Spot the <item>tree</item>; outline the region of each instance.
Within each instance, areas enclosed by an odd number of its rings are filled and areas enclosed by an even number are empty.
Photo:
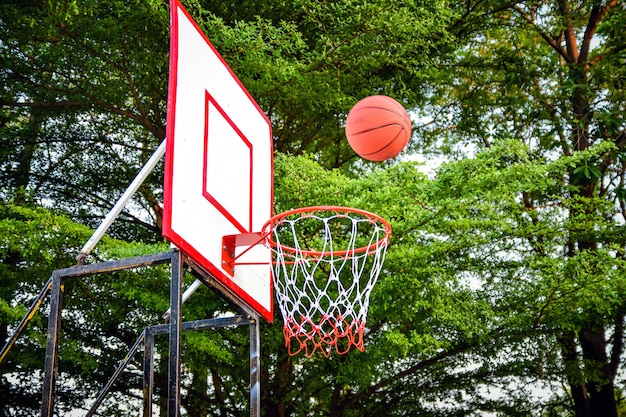
[[[230,2],[214,1],[202,3],[205,8],[219,17],[219,26],[209,20],[205,25],[208,34],[254,96],[268,113],[273,123],[276,150],[282,153],[300,154],[304,152],[315,153],[326,167],[338,167],[353,160],[355,156],[346,143],[342,127],[349,109],[361,98],[377,93],[391,95],[411,106],[421,94],[422,71],[430,66],[432,54],[452,47],[452,39],[446,34],[445,25],[452,16],[446,6],[441,2],[411,3],[394,1],[357,3],[349,1],[327,2],[302,0],[290,3],[243,1],[234,5]],[[236,32],[248,26],[244,35],[235,36],[234,32],[219,33],[224,24],[233,25]]]
[[[0,74],[5,87],[0,98],[3,113],[2,180],[5,185],[4,198],[23,192],[29,193],[37,201],[47,200],[56,207],[91,225],[96,224],[164,137],[165,108],[167,59],[167,15],[161,2],[119,3],[112,4],[85,2],[19,2],[5,2],[0,18],[2,22],[0,52],[3,65]],[[135,204],[145,217],[139,217],[127,212],[115,231],[119,236],[136,237],[153,240],[160,220],[158,177],[154,183],[143,187]],[[136,21],[146,22],[137,28]]]
[[[617,232],[624,216],[623,189],[624,107],[623,90],[620,86],[624,77],[623,63],[626,41],[620,31],[626,17],[623,5],[618,1],[595,2],[564,2],[463,2],[458,9],[462,17],[455,26],[458,34],[467,40],[459,50],[441,61],[440,80],[432,96],[434,105],[424,112],[436,115],[429,126],[421,131],[428,147],[450,152],[469,148],[473,152],[494,146],[503,140],[515,139],[528,145],[528,154],[542,161],[570,161],[569,169],[555,178],[554,186],[537,193],[521,191],[518,195],[520,207],[526,210],[531,222],[545,227],[544,217],[557,208],[564,228],[560,243],[547,248],[543,239],[528,237],[535,251],[548,259],[559,258],[567,267],[554,271],[554,292],[544,300],[546,310],[552,309],[563,295],[602,279],[614,284],[599,287],[596,294],[584,293],[583,299],[571,305],[576,314],[538,315],[535,325],[548,328],[556,338],[576,416],[616,415],[614,387],[623,344],[623,310],[614,305],[608,311],[606,302],[612,297],[622,298],[619,284],[610,280],[623,256],[623,240]]]

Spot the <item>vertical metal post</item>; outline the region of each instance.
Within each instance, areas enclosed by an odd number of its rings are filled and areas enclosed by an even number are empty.
[[[154,380],[154,334],[148,327],[145,331],[144,346],[143,373],[143,417],[152,417],[152,399]]]
[[[171,275],[170,306],[171,310],[170,319],[169,342],[169,362],[168,385],[168,417],[178,417],[179,413],[180,393],[181,332],[182,328],[181,320],[182,314],[181,310],[182,298],[181,293],[183,272],[182,255],[180,251],[176,250],[173,253],[171,263],[172,271]]]
[[[43,387],[43,393],[41,413],[41,417],[51,417],[54,413],[54,403],[55,385],[58,369],[58,355],[59,337],[61,324],[62,308],[63,286],[63,278],[55,272],[52,275],[51,300],[47,334],[47,338]]]
[[[250,325],[250,417],[256,417],[260,416],[260,347],[259,316],[253,316]]]

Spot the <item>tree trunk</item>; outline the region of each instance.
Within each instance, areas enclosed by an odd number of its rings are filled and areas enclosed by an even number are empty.
[[[579,357],[576,348],[576,340],[570,336],[563,336],[559,338],[568,380],[574,404],[574,412],[576,417],[618,417],[617,406],[614,393],[614,374],[610,366],[606,352],[607,346],[604,327],[600,327],[595,330],[584,329],[579,332],[578,341],[582,350],[582,362]],[[585,371],[581,369],[584,365]]]
[[[587,370],[587,375],[588,399],[591,411],[590,417],[618,417],[614,391],[614,376],[611,371],[606,353],[607,343],[605,336],[605,330],[602,326],[597,329],[583,329],[580,333],[579,338]]]
[[[291,388],[291,384],[293,377],[293,363],[290,356],[287,353],[286,349],[282,349],[278,356],[278,362],[276,372],[272,381],[269,381],[269,372],[263,372],[263,381],[261,388],[263,392],[262,397],[262,401],[266,406],[265,417],[288,417],[292,415],[292,411],[287,402],[288,392]]]
[[[561,349],[566,375],[574,404],[574,413],[575,417],[587,417],[591,416],[591,411],[588,399],[587,388],[584,382],[584,378],[580,366],[575,340],[573,336],[566,334],[559,337],[559,342]]]
[[[563,351],[566,363],[577,367],[569,369],[568,376],[577,417],[617,417],[617,408],[614,391],[614,378],[607,353],[607,342],[605,336],[605,328],[601,325],[596,325],[592,319],[578,331],[578,342],[582,351],[583,364],[578,361],[574,339]],[[572,20],[569,0],[561,0],[560,7],[567,23],[564,33],[569,78],[574,87],[571,91],[570,101],[571,105],[571,134],[570,143],[574,151],[584,151],[592,145],[589,132],[593,115],[590,108],[590,102],[588,72],[589,64],[587,60],[591,41],[601,17],[608,9],[601,9],[597,6],[593,7],[580,49],[578,46]],[[599,179],[596,174],[589,173],[586,175],[570,176],[570,183],[578,188],[572,193],[586,201],[594,199]],[[597,242],[592,237],[576,241],[576,245],[567,256],[574,256],[582,252],[595,252],[598,248]],[[570,217],[575,220],[579,215],[593,214],[593,210],[584,206],[571,210]],[[589,165],[596,165],[595,161],[584,161]],[[584,373],[579,372],[582,366]],[[577,369],[574,375],[572,369]]]

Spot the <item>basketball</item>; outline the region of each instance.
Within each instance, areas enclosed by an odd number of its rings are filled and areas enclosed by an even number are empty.
[[[410,118],[405,108],[397,101],[390,97],[381,95],[373,95],[365,98],[356,103],[347,116],[345,131],[348,142],[353,150],[364,159],[377,162],[385,161],[398,155],[406,146],[410,140],[412,127]]]

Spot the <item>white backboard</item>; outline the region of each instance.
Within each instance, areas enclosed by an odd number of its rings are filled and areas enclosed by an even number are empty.
[[[271,251],[263,245],[257,245],[248,251],[246,246],[237,247],[237,254],[245,252],[236,262],[233,276],[222,266],[222,238],[228,236],[259,232],[272,213],[273,197],[273,157],[271,124],[263,112],[178,0],[172,0],[171,35],[164,198],[163,235],[216,279],[231,293],[269,321],[273,318],[271,271]]]

